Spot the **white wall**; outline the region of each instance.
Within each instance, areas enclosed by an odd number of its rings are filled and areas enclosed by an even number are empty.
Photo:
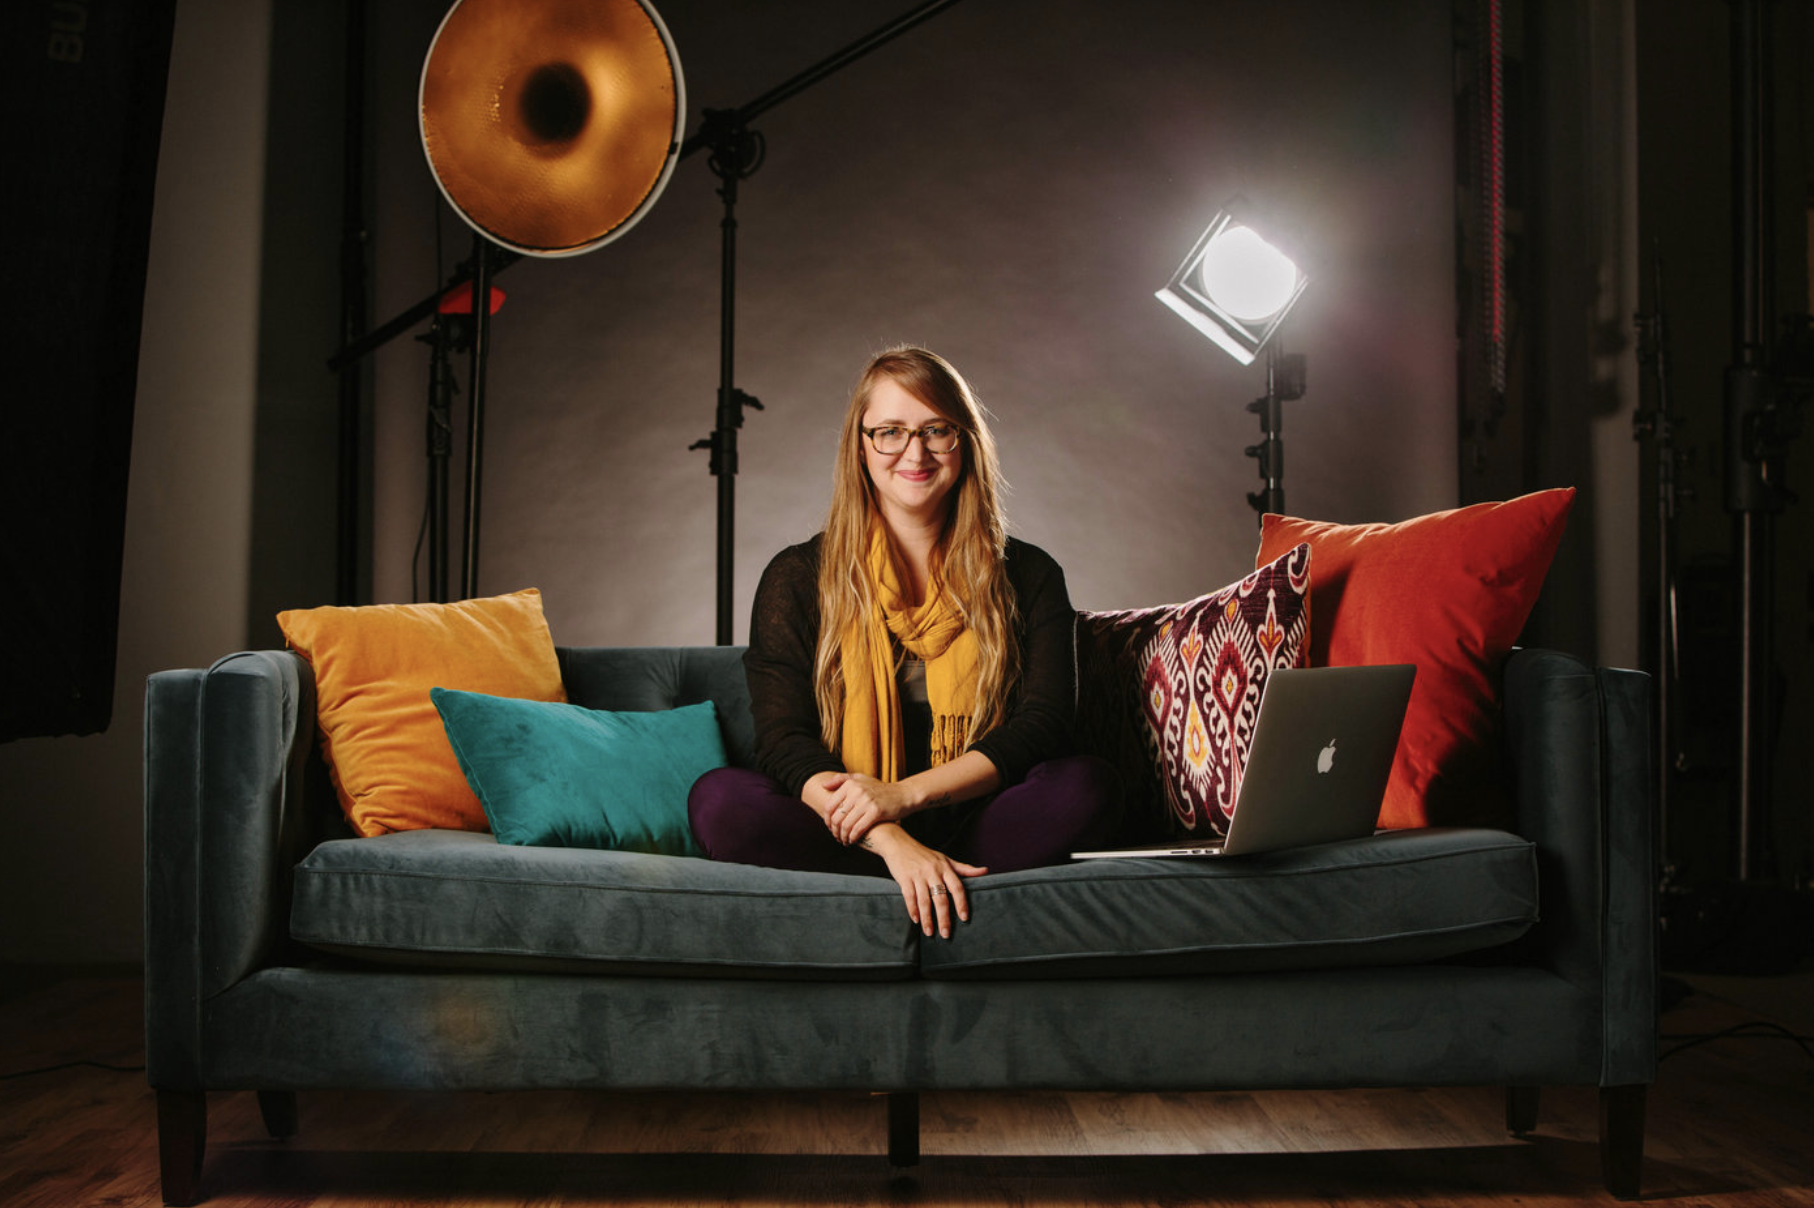
[[[0,805],[8,832],[0,856],[0,961],[133,962],[142,955],[142,845],[141,750],[144,678],[154,670],[205,664],[245,642],[267,69],[271,0],[182,0],[178,7],[156,192],[129,488],[114,715],[108,731],[92,737],[20,740],[0,746]]]

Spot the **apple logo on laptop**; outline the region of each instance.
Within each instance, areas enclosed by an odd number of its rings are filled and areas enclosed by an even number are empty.
[[[1317,770],[1319,774],[1328,774],[1332,769],[1336,753],[1336,740],[1332,739],[1328,745],[1320,750],[1317,760]]]

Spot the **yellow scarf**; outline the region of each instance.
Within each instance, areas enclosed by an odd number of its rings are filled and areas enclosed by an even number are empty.
[[[878,529],[872,536],[865,566],[878,604],[871,616],[854,624],[846,633],[840,653],[845,691],[840,753],[846,769],[889,782],[900,780],[906,767],[897,671],[890,636],[891,632],[910,654],[925,661],[928,696],[932,713],[931,764],[936,766],[956,758],[963,750],[976,704],[978,645],[949,596],[939,589],[917,609],[907,607],[900,573],[885,534]]]

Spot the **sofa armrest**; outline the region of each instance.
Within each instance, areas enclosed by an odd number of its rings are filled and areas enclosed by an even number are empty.
[[[1517,831],[1538,844],[1541,921],[1532,935],[1541,962],[1602,1002],[1602,1086],[1626,1085],[1653,1081],[1656,1067],[1657,939],[1654,763],[1648,676],[1632,671],[1593,668],[1557,651],[1516,650],[1506,666],[1504,696],[1506,750]]]
[[[313,839],[302,788],[314,736],[313,677],[306,662],[287,652],[253,652],[230,655],[207,669],[159,672],[147,682],[144,744],[146,1013],[148,1075],[155,1087],[199,1086],[198,1020],[202,1003],[266,964],[287,941],[292,871]]]

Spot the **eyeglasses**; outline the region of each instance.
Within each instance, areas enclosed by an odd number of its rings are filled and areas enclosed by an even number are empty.
[[[913,437],[919,436],[925,451],[935,454],[949,453],[957,447],[961,436],[961,429],[949,423],[935,423],[915,429],[896,425],[889,425],[860,429],[870,440],[877,453],[888,457],[905,452]]]

